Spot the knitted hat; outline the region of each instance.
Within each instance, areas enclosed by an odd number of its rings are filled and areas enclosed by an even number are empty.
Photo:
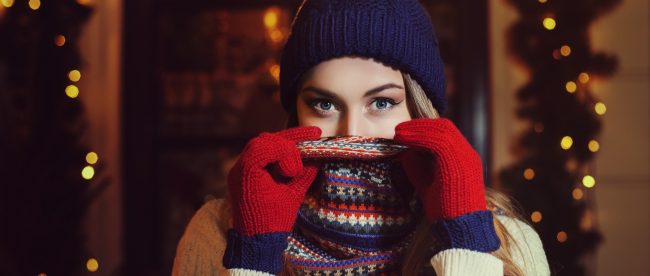
[[[442,113],[446,107],[444,65],[439,53],[437,41],[430,18],[425,10],[417,0],[305,0],[299,8],[292,24],[292,30],[284,47],[281,62],[280,80],[282,104],[286,111],[294,109],[298,83],[303,74],[314,66],[326,60],[344,56],[357,56],[371,58],[393,68],[409,74],[423,89],[435,108]]]

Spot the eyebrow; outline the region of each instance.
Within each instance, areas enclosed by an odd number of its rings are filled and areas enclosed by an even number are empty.
[[[336,93],[333,92],[325,89],[321,89],[316,87],[311,86],[307,86],[301,90],[301,92],[306,91],[311,91],[320,95],[323,96],[331,98],[338,98],[336,94]],[[378,93],[384,90],[391,88],[395,88],[404,89],[403,87],[393,83],[388,83],[375,88],[369,90],[364,93],[363,97],[367,97]]]

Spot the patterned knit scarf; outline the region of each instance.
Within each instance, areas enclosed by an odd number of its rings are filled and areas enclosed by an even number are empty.
[[[323,138],[322,140],[302,142],[298,146],[304,159],[319,160],[323,165],[321,172],[308,192],[300,208],[296,224],[289,240],[289,245],[285,253],[285,259],[289,262],[294,273],[302,275],[394,274],[399,270],[400,257],[408,246],[413,236],[419,203],[413,193],[399,164],[395,158],[405,147],[394,143],[386,138],[348,137]]]

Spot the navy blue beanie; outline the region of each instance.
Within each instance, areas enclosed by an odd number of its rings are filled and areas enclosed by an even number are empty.
[[[439,53],[438,44],[429,15],[417,0],[305,0],[301,5],[292,23],[292,30],[284,47],[281,60],[280,81],[282,106],[287,110],[295,109],[296,92],[302,75],[314,66],[326,60],[344,56],[356,56],[370,58],[393,68],[409,74],[423,89],[435,108],[441,113],[445,110],[447,102],[445,91],[446,85],[444,73],[444,65]]]

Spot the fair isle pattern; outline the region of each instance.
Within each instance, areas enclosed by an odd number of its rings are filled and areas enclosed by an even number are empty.
[[[406,148],[387,139],[363,137],[332,137],[316,141],[300,142],[298,146],[304,160],[318,160],[324,163],[321,173],[308,192],[300,208],[295,228],[291,235],[285,257],[295,272],[301,275],[348,275],[385,273],[390,274],[396,269],[399,257],[411,241],[415,225],[415,216],[418,206],[415,194],[403,192],[404,187],[410,186],[394,157]]]
[[[393,156],[399,153],[407,147],[394,143],[389,139],[355,136],[338,136],[336,137],[325,137],[318,140],[298,142],[297,146],[300,151],[303,158],[316,159],[344,159],[348,158],[364,160],[370,160],[383,158]]]

